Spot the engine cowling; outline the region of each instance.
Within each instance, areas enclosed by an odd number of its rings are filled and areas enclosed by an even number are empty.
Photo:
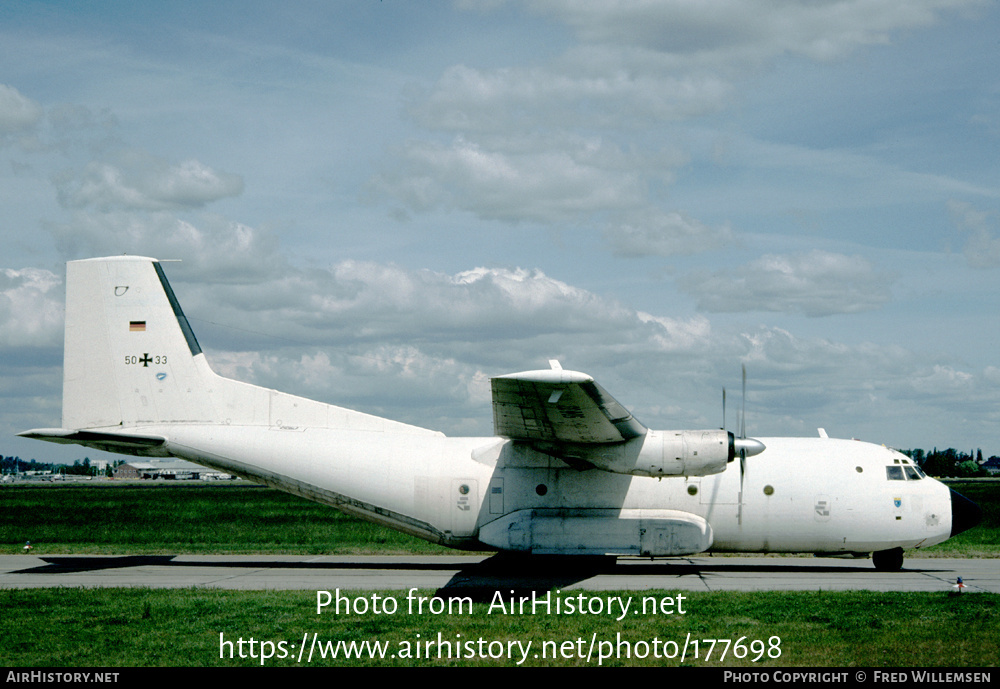
[[[732,434],[722,430],[706,430],[702,431],[649,431],[631,474],[650,476],[704,476],[722,472],[735,455]]]
[[[616,473],[653,477],[676,476],[703,476],[722,472],[735,457],[734,434],[721,430],[677,431],[659,431],[649,430],[644,436],[613,447],[587,448],[575,455],[598,468]]]

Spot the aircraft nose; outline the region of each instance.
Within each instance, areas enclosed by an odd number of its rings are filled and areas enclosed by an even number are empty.
[[[950,536],[952,537],[973,527],[979,524],[982,518],[982,512],[979,506],[975,503],[953,490],[950,490],[951,495],[952,513],[952,527]]]

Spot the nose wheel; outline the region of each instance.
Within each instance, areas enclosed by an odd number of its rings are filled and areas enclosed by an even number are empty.
[[[894,548],[894,549],[878,551],[872,553],[872,561],[877,571],[898,571],[902,568],[904,557],[904,552],[902,548]]]

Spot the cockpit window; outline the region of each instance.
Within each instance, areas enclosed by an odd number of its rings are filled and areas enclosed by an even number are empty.
[[[887,480],[920,480],[927,475],[918,467],[907,464],[900,465],[894,464],[886,467]]]

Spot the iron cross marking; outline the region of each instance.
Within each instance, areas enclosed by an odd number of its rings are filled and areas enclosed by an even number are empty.
[[[140,360],[139,358],[139,362],[143,364],[143,367],[148,367],[149,364],[152,363],[152,359],[150,357],[148,353],[144,353],[144,355]]]

